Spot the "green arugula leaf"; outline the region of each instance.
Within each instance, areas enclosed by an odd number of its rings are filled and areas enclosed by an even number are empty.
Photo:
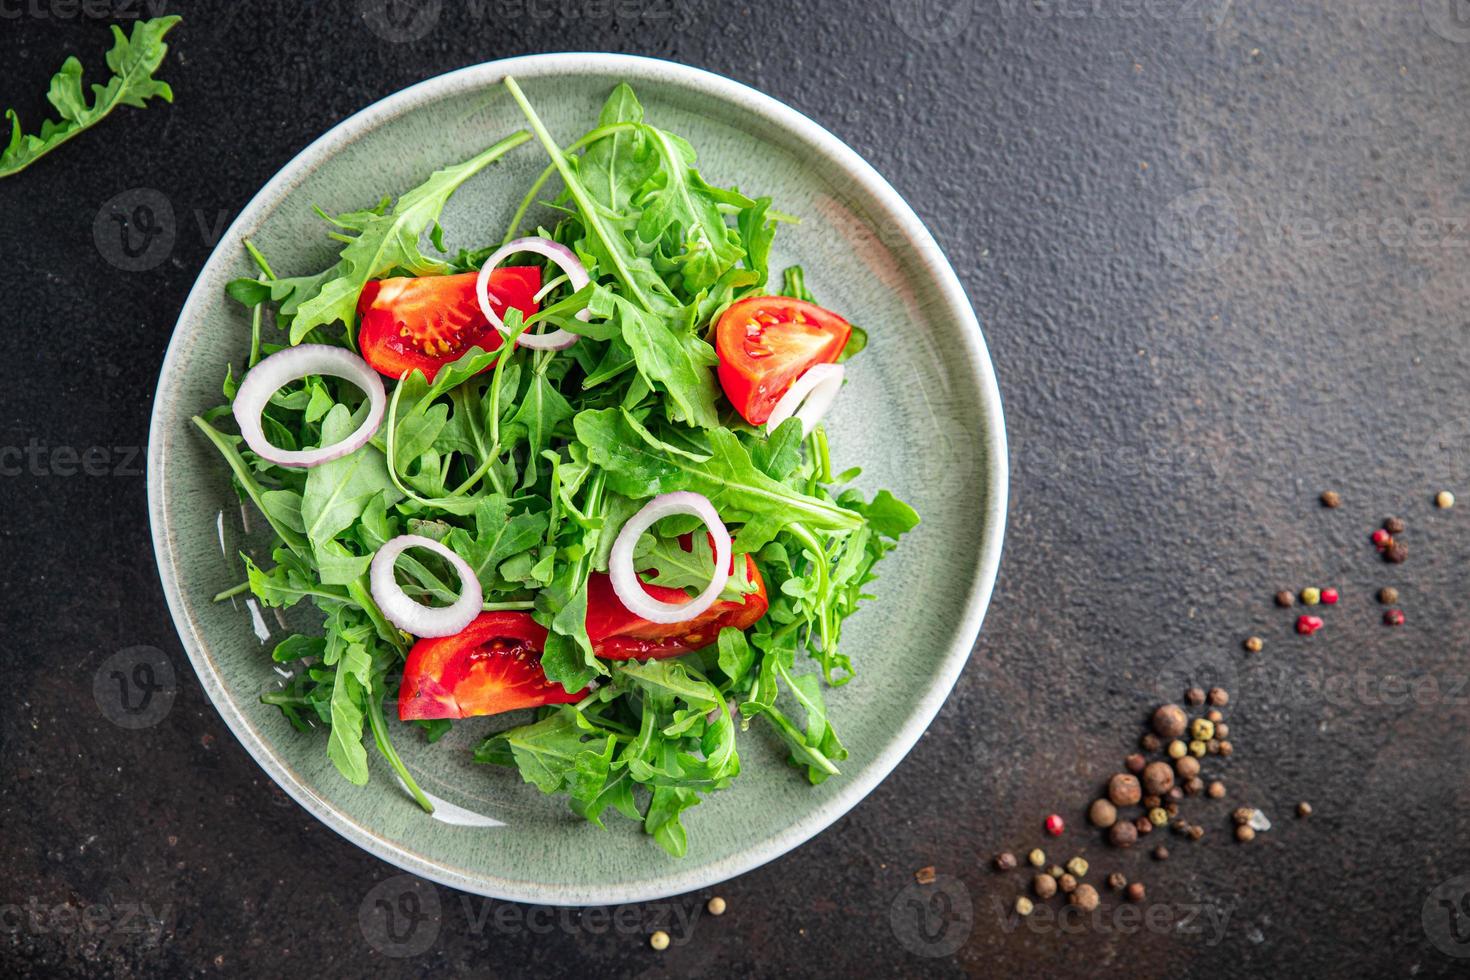
[[[0,155],[0,179],[18,173],[44,155],[101,121],[120,105],[144,108],[149,99],[156,98],[172,103],[174,94],[168,84],[153,77],[169,49],[162,38],[182,17],[166,16],[135,22],[130,36],[125,36],[120,27],[113,25],[114,45],[105,58],[112,75],[105,85],[93,85],[90,104],[82,88],[83,67],[76,57],[68,57],[51,81],[47,97],[60,119],[45,121],[37,135],[23,135],[18,114],[12,109],[5,112],[11,123],[11,138]]]
[[[371,679],[372,659],[363,644],[350,644],[338,662],[331,697],[331,730],[328,745],[328,755],[344,778],[356,785],[366,785],[369,774],[362,740],[366,701],[371,695]]]

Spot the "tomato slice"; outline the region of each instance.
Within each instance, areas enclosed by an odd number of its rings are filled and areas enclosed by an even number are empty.
[[[485,612],[455,636],[419,640],[408,653],[399,694],[399,716],[401,720],[454,719],[495,714],[518,709],[575,702],[586,696],[586,690],[572,694],[546,677],[539,663],[547,633],[527,612]]]
[[[719,359],[718,375],[725,394],[744,419],[753,425],[763,425],[769,418],[776,404],[798,377],[815,364],[835,362],[846,345],[853,327],[838,315],[813,304],[787,297],[763,296],[744,299],[727,308],[716,325],[716,346]]]
[[[476,288],[478,271],[452,275],[419,277],[397,277],[368,282],[360,295],[357,308],[361,318],[357,340],[364,359],[377,371],[395,379],[417,367],[431,382],[441,366],[457,359],[473,345],[490,352],[501,347],[503,336],[488,323],[479,307]],[[529,316],[539,308],[534,299],[542,284],[539,267],[499,267],[490,274],[488,289],[494,311],[502,317],[510,306]]]
[[[702,648],[716,642],[721,629],[728,627],[744,630],[763,617],[769,606],[765,584],[753,559],[746,554],[747,577],[756,584],[756,590],[743,596],[742,600],[719,600],[701,615],[685,622],[666,624],[653,623],[629,611],[618,597],[607,574],[595,573],[589,578],[586,626],[596,656],[610,660],[645,659],[664,659]],[[650,597],[667,603],[683,603],[691,600],[684,590],[645,583],[643,587]]]

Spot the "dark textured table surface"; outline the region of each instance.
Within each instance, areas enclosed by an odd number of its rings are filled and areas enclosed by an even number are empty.
[[[18,177],[0,182],[0,282],[8,353],[0,362],[0,599],[6,696],[0,718],[0,972],[9,975],[558,975],[1466,976],[1469,962],[1470,864],[1470,574],[1470,273],[1470,16],[1462,2],[1202,0],[937,0],[749,5],[702,0],[486,0],[424,4],[421,36],[395,44],[367,25],[361,3],[167,3],[186,15],[164,70],[178,102],[120,113]],[[532,51],[596,49],[642,53],[697,64],[754,85],[815,118],[866,156],[914,204],[948,252],[983,321],[1007,405],[1013,496],[1002,577],[972,662],[926,738],[869,800],[797,852],[715,890],[730,904],[722,919],[701,914],[709,892],[617,912],[565,913],[481,900],[440,888],[426,953],[396,959],[364,938],[358,912],[395,873],[312,820],[264,777],[203,698],[166,613],[151,554],[140,457],[159,362],[187,290],[226,223],[276,170],[332,123],[412,82],[464,65]],[[1185,801],[1207,835],[1196,844],[1168,833],[1170,860],[1111,851],[1083,827],[1086,804],[1134,744],[1152,706],[1195,680],[1229,686],[1231,742],[1225,802]],[[96,73],[107,45],[103,2],[0,0],[0,99],[36,125],[48,79],[70,52]],[[987,869],[994,851],[1039,846],[1148,883],[1148,903],[1121,914],[1111,894],[1094,917],[1008,915],[1022,878]],[[177,673],[170,709],[152,726],[125,731],[101,714],[92,688],[111,657],[140,646],[161,649]],[[93,225],[110,200],[137,187],[160,191],[174,211],[174,242],[150,269],[122,271]],[[1301,639],[1272,593],[1315,583],[1341,589],[1321,634]],[[1389,513],[1406,519],[1407,563],[1380,562],[1366,536]],[[1276,824],[1249,846],[1230,840],[1229,808],[1258,805]],[[1386,583],[1400,588],[1407,624],[1387,629],[1372,593]],[[1057,809],[1071,824],[1062,841],[1043,840],[1041,818]],[[676,945],[654,954],[645,935],[668,921]],[[1464,490],[1460,509],[1435,509],[1439,489]],[[1316,503],[1329,486],[1344,496],[1335,512]],[[1261,655],[1240,652],[1251,633],[1265,638]],[[113,2],[122,18],[157,4]],[[939,880],[916,886],[913,872],[930,864]]]

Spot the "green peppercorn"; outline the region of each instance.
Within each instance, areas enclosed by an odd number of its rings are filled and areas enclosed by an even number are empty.
[[[1308,587],[1301,590],[1301,599],[1304,604],[1310,606],[1319,604],[1321,596],[1320,589],[1313,587]]]
[[[1169,819],[1167,812],[1162,807],[1157,807],[1150,810],[1148,814],[1148,818],[1151,824],[1156,827],[1162,827],[1166,825]]]
[[[1031,865],[1039,868],[1045,865],[1046,857],[1044,851],[1038,848],[1029,852],[1028,856],[1028,860]]]
[[[1089,863],[1078,855],[1069,861],[1066,866],[1067,870],[1075,877],[1079,879],[1085,877],[1089,869]]]
[[[1030,899],[1023,895],[1017,897],[1015,904],[1015,910],[1018,915],[1023,916],[1029,916],[1034,910],[1034,904]]]
[[[1191,727],[1191,733],[1193,740],[1202,741],[1207,741],[1214,736],[1214,723],[1207,718],[1199,718],[1195,719]]]
[[[1188,746],[1189,752],[1197,758],[1202,758],[1207,752],[1207,746],[1205,742],[1197,739],[1191,741]]]
[[[1188,754],[1188,747],[1184,741],[1180,740],[1173,740],[1168,747],[1168,755],[1173,759],[1181,759]]]

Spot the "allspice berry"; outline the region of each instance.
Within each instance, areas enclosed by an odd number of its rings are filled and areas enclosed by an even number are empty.
[[[1178,705],[1167,704],[1158,708],[1152,717],[1152,726],[1154,730],[1161,738],[1174,739],[1180,737],[1184,732],[1188,723],[1187,715]]]
[[[1205,718],[1212,723],[1217,725],[1223,722],[1223,715],[1218,709],[1211,709],[1205,713]]]
[[[1216,738],[1222,741],[1228,738],[1229,734],[1229,725],[1223,722],[1216,723]]]
[[[1187,702],[1191,705],[1198,706],[1203,704],[1206,696],[1204,690],[1198,687],[1194,687],[1187,690],[1185,696]]]
[[[1099,895],[1093,886],[1086,884],[1080,884],[1072,894],[1070,900],[1071,904],[1089,912],[1096,910],[1099,905]]]
[[[1110,828],[1109,835],[1110,842],[1114,847],[1125,848],[1131,847],[1137,840],[1137,831],[1135,825],[1129,820],[1119,820]]]
[[[1252,827],[1247,824],[1237,826],[1235,830],[1235,835],[1238,841],[1243,842],[1249,842],[1254,840],[1256,834]]]
[[[1101,829],[1106,829],[1114,825],[1117,819],[1117,811],[1115,805],[1109,800],[1100,798],[1094,801],[1089,810],[1089,820],[1092,825]]]
[[[1220,781],[1213,781],[1208,785],[1207,794],[1211,799],[1222,799],[1226,794],[1226,788],[1224,783]]]
[[[1142,736],[1140,742],[1140,747],[1146,752],[1152,753],[1159,751],[1162,743],[1158,736],[1150,732]]]
[[[1188,795],[1195,796],[1199,795],[1206,788],[1203,780],[1197,776],[1188,780],[1185,785],[1185,790]]]
[[[1390,585],[1379,590],[1378,599],[1380,603],[1388,605],[1395,605],[1399,600],[1399,591]]]
[[[1128,773],[1118,773],[1111,777],[1108,786],[1108,797],[1114,805],[1119,807],[1136,805],[1140,801],[1142,794],[1138,778]]]
[[[1175,761],[1175,769],[1180,779],[1187,781],[1198,776],[1200,772],[1200,763],[1196,758],[1187,755]]]
[[[1226,706],[1229,702],[1229,693],[1223,688],[1216,687],[1209,690],[1207,698],[1209,704],[1216,707],[1221,707]]]
[[[1146,758],[1140,753],[1134,753],[1125,758],[1125,768],[1131,773],[1135,775],[1141,774],[1145,768],[1146,764]]]
[[[1230,756],[1233,752],[1233,746],[1231,742],[1227,740],[1221,740],[1219,748],[1219,754],[1224,757]]]
[[[1258,653],[1262,651],[1263,647],[1263,640],[1258,636],[1253,635],[1247,638],[1243,644],[1246,651],[1253,653]]]
[[[1174,786],[1174,773],[1168,763],[1156,761],[1146,765],[1142,775],[1143,786],[1151,796],[1160,796],[1167,793]]]
[[[1127,887],[1128,883],[1126,876],[1120,872],[1115,872],[1108,875],[1107,882],[1109,888],[1114,891],[1120,891]]]
[[[1332,509],[1338,508],[1341,504],[1341,498],[1339,492],[1329,490],[1322,493],[1320,499],[1323,506]]]
[[[1048,899],[1055,895],[1057,890],[1057,883],[1056,879],[1047,874],[1037,874],[1033,879],[1033,889],[1038,898]]]
[[[1293,606],[1295,599],[1295,595],[1291,591],[1281,590],[1276,593],[1275,600],[1277,605],[1284,608]]]
[[[1137,836],[1144,836],[1151,832],[1154,826],[1147,815],[1138,817],[1134,821],[1135,830]]]
[[[1144,901],[1146,897],[1146,890],[1144,884],[1140,882],[1133,882],[1127,886],[1126,894],[1129,902],[1140,903]]]

